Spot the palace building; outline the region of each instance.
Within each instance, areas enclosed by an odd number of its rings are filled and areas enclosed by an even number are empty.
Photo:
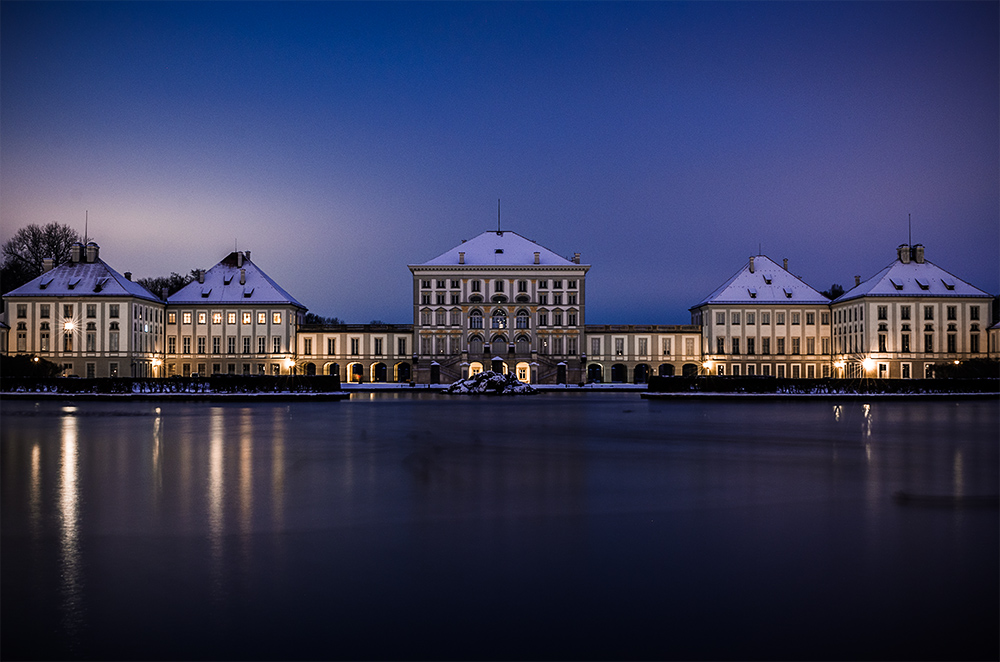
[[[306,309],[250,260],[250,252],[234,251],[207,271],[199,271],[196,279],[167,298],[165,362],[167,375],[246,374],[277,375],[290,373],[296,365],[296,333]]]
[[[933,377],[934,364],[986,357],[991,314],[992,296],[926,260],[924,246],[903,244],[898,247],[895,261],[867,280],[856,277],[855,286],[830,304],[832,315],[835,377],[870,376],[881,378]]]
[[[644,383],[652,376],[708,374],[786,378],[869,377],[905,379],[934,376],[934,365],[1000,355],[1000,325],[993,324],[992,296],[926,260],[923,245],[899,246],[895,262],[832,301],[791,273],[786,259],[780,265],[764,255],[751,256],[739,271],[691,309],[690,325],[603,325],[586,323],[586,279],[589,268],[576,253],[566,258],[512,231],[488,230],[423,263],[411,264],[413,324],[303,324],[306,308],[251,261],[249,251],[231,253],[171,296],[156,296],[103,262],[96,243],[74,244],[70,262],[54,268],[49,260],[43,275],[4,295],[4,319],[0,319],[0,340],[6,353],[38,355],[62,366],[64,375],[153,377],[225,374],[338,374],[345,383],[380,382],[446,384],[488,369],[516,375],[520,380],[537,384]]]
[[[78,243],[71,246],[71,261],[54,267],[51,260],[46,260],[43,274],[4,295],[5,311],[12,318],[7,350],[11,354],[33,354],[63,366],[63,374],[90,378],[123,376],[142,377],[163,377],[164,321],[166,304],[137,283],[131,281],[131,273],[120,274],[99,257],[99,246],[91,241],[85,245]]]

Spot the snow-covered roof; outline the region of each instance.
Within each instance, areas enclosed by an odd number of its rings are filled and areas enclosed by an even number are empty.
[[[499,231],[491,230],[465,241],[433,259],[416,266],[458,265],[489,266],[508,266],[535,265],[535,252],[539,253],[539,265],[557,266],[576,265],[573,261],[558,255],[552,251],[512,231]],[[460,262],[460,253],[464,253],[464,262]]]
[[[919,297],[990,297],[991,295],[975,287],[934,264],[925,260],[921,262],[911,261],[905,263],[898,259],[872,277],[856,286],[837,298],[834,302],[841,302],[866,296]]]
[[[732,277],[699,303],[691,307],[694,309],[707,304],[739,304],[756,305],[795,304],[828,304],[830,300],[766,256],[759,255],[750,258],[747,264]]]
[[[168,304],[280,304],[289,304],[305,309],[305,307],[285,291],[257,266],[249,260],[248,253],[233,252],[217,264],[204,273],[204,283],[194,280],[168,298]],[[241,270],[245,270],[245,283],[241,283]]]
[[[158,302],[162,301],[141,285],[126,278],[98,257],[91,262],[84,261],[63,263],[3,296],[10,297],[112,297],[133,296],[138,298]]]

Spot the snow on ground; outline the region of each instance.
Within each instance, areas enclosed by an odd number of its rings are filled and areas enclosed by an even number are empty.
[[[515,395],[532,394],[537,392],[535,388],[528,384],[520,382],[513,374],[503,374],[490,371],[486,371],[477,374],[467,379],[456,382],[447,387],[443,392],[451,394],[479,394],[502,395]]]

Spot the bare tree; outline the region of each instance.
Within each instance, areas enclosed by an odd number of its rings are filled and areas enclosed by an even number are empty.
[[[18,230],[11,239],[4,243],[0,252],[3,262],[0,272],[0,290],[6,292],[16,288],[41,274],[43,270],[43,259],[54,258],[56,266],[69,260],[72,244],[81,240],[79,234],[69,226],[53,222],[43,226],[32,224]]]
[[[168,297],[178,291],[197,277],[197,270],[192,270],[188,275],[183,276],[175,272],[171,272],[170,276],[164,277],[150,277],[138,279],[137,282],[153,294],[161,298],[163,288],[167,288]]]

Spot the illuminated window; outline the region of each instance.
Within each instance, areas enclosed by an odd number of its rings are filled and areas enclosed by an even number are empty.
[[[260,324],[266,324],[266,313],[264,312],[259,312],[257,316],[257,323]]]
[[[272,323],[275,324],[281,324],[282,322],[282,314],[279,312],[275,312],[272,316]]]
[[[191,324],[192,320],[192,313],[190,312],[183,312],[182,315],[182,323],[185,324]]]
[[[174,312],[170,312],[167,316],[167,323],[173,325],[171,324],[176,324],[176,313]]]
[[[227,315],[227,323],[230,324],[236,324],[237,319],[236,314],[235,312],[228,312]]]
[[[215,324],[221,324],[222,322],[222,313],[220,312],[213,312],[212,315],[212,323]]]
[[[197,317],[198,323],[198,324],[202,325],[206,324],[207,320],[207,313],[205,312],[199,312]]]
[[[252,320],[252,313],[248,312],[243,312],[242,317],[242,323],[245,324],[251,324]]]

